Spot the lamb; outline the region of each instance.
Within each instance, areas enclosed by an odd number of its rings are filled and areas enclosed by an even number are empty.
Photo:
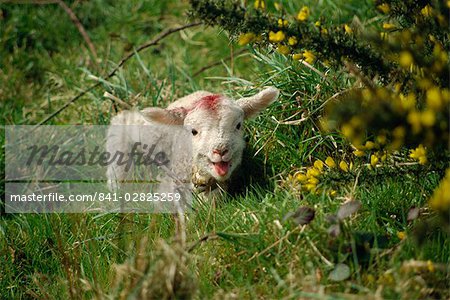
[[[217,189],[226,190],[228,180],[241,162],[245,143],[243,135],[242,125],[244,120],[255,116],[277,99],[279,92],[275,87],[269,87],[255,95],[234,101],[223,95],[211,93],[206,91],[198,91],[179,99],[170,105],[166,109],[155,107],[146,108],[140,111],[123,111],[112,119],[111,125],[182,125],[190,130],[192,137],[192,159],[191,174],[192,182],[197,191],[208,194]],[[126,174],[115,165],[110,165],[107,172],[108,182],[110,189],[117,189],[117,183],[124,179]],[[116,140],[107,142],[107,146],[111,152],[120,142],[121,137],[116,134],[107,138]]]

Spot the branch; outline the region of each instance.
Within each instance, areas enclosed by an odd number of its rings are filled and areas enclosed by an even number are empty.
[[[83,38],[94,58],[96,63],[98,58],[96,50],[89,36],[80,21],[71,8],[67,6],[63,0],[0,0],[0,3],[23,4],[34,4],[38,5],[57,4],[63,9],[77,28]]]
[[[104,92],[103,96],[111,100],[115,103],[120,105],[126,109],[131,109],[132,107],[132,106],[121,99],[113,95],[108,92]]]
[[[47,4],[57,4],[59,0],[0,0],[0,3],[5,4],[40,4],[38,5]]]
[[[170,28],[162,32],[152,40],[138,47],[135,51],[131,52],[127,55],[120,61],[118,65],[106,78],[108,78],[114,75],[117,71],[123,64],[137,53],[147,48],[158,44],[160,40],[164,39],[167,36],[171,34],[188,28],[197,26],[203,23],[201,22],[195,22],[189,24],[178,27],[172,28]]]
[[[199,245],[209,240],[219,239],[218,238],[220,237],[213,233],[210,234],[208,234],[202,237],[197,241],[192,244],[187,250],[187,252],[191,252]]]
[[[247,51],[247,50],[248,49],[244,48],[229,56],[219,61],[217,61],[205,66],[193,73],[192,77],[196,77],[197,76],[203,72],[222,63],[222,61],[226,61],[231,60],[234,55],[238,55],[243,53]]]
[[[187,28],[194,27],[203,23],[199,22],[196,22],[185,25],[173,28],[169,28],[158,35],[150,41],[138,47],[135,51],[131,52],[121,59],[120,63],[102,80],[106,80],[114,76],[121,66],[122,66],[131,58],[137,53],[149,47],[156,45],[163,39],[167,36],[176,32],[183,30]],[[62,106],[43,120],[36,125],[36,127],[42,125],[46,123],[57,115],[71,104],[75,102],[80,98],[89,92],[100,86],[102,82],[100,81],[86,89],[73,98],[68,101]]]
[[[56,0],[56,1],[63,10],[67,13],[71,20],[77,28],[80,33],[88,46],[91,52],[94,57],[96,64],[98,59],[98,58],[96,50],[89,36],[78,18],[69,6],[66,5],[64,1],[60,0]]]
[[[354,64],[348,61],[344,61],[344,64],[348,71],[356,77],[361,80],[361,81],[366,87],[372,91],[374,91],[376,90],[376,86],[375,85],[370,79],[366,77],[360,69]]]

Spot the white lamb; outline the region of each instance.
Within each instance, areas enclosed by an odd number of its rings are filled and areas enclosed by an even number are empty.
[[[123,111],[112,119],[111,125],[139,125],[152,124],[183,125],[192,131],[192,181],[198,192],[209,193],[218,187],[226,190],[227,182],[241,162],[245,144],[243,135],[242,124],[244,120],[256,115],[277,99],[279,92],[276,88],[270,87],[253,96],[244,98],[234,101],[223,95],[215,94],[205,91],[199,91],[179,99],[165,109],[156,107],[147,108],[141,111]],[[108,166],[107,175],[110,189],[116,189],[118,181],[124,180],[126,174],[115,164]],[[108,151],[113,152],[123,137],[115,135],[107,138],[116,140],[107,142]]]

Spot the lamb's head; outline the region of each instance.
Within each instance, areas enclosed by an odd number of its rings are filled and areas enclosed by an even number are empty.
[[[178,107],[173,109],[149,108],[142,111],[143,115],[149,120],[155,122],[188,126],[192,132],[193,152],[193,161],[196,171],[206,177],[212,177],[218,182],[226,181],[241,162],[245,144],[243,134],[243,121],[256,115],[276,99],[279,93],[276,88],[270,87],[253,96],[240,99],[236,101],[230,99],[225,96],[217,94],[200,94],[198,98],[188,102],[188,107]]]

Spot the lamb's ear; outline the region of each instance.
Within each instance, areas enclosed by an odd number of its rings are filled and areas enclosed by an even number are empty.
[[[179,108],[168,110],[170,109],[164,109],[156,107],[152,107],[144,109],[140,112],[147,120],[163,124],[172,125],[184,125],[184,120],[187,114],[187,110],[183,108]]]
[[[244,117],[247,119],[255,116],[264,109],[277,99],[279,92],[275,87],[270,87],[251,97],[248,97],[237,100],[237,104],[244,110]]]

